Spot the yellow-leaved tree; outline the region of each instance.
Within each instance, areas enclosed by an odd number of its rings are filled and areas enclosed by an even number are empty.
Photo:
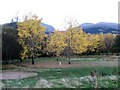
[[[115,39],[115,35],[114,35],[110,33],[106,34],[104,36],[104,41],[106,48],[106,52],[107,54],[112,52],[113,47]]]
[[[72,53],[76,54],[80,54],[86,51],[87,50],[88,42],[86,37],[86,33],[84,32],[83,31],[80,27],[72,27],[68,29],[67,32],[67,39],[69,43],[68,42],[68,46],[69,46]]]
[[[32,16],[25,16],[24,21],[22,22],[18,22],[18,30],[17,28],[18,32],[18,37],[19,35],[18,41],[23,48],[23,49],[20,55],[21,57],[21,59],[28,58],[28,57],[32,57],[32,64],[34,64],[34,56],[38,55],[37,54],[37,52],[39,52],[41,50],[44,37],[45,37],[45,27],[41,26],[40,27],[41,19],[37,19],[39,18],[35,15],[30,15]]]
[[[105,38],[103,33],[99,34],[98,38],[99,36],[99,43],[97,48],[96,53],[100,53],[99,54],[104,52],[106,49],[105,42],[104,38]]]
[[[62,32],[55,30],[56,31],[52,34],[48,35],[48,37],[46,47],[46,51],[50,54],[57,56],[61,56],[60,55],[63,51],[67,45],[65,42],[65,40],[63,32]]]
[[[87,34],[87,38],[86,36],[88,43],[87,50],[87,54],[89,54],[93,52],[96,52],[96,50],[99,44],[100,38],[99,40],[99,35],[97,34]]]

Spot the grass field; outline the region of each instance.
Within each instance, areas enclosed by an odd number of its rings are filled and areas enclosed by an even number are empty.
[[[4,88],[93,88],[95,87],[95,83],[94,80],[91,75],[91,72],[96,72],[97,78],[98,89],[99,88],[114,88],[118,87],[118,79],[119,77],[118,72],[118,67],[116,66],[107,66],[107,63],[106,66],[101,66],[99,65],[95,67],[76,67],[72,67],[72,65],[76,66],[76,63],[73,63],[69,67],[65,68],[63,66],[60,70],[58,67],[49,68],[47,67],[45,68],[40,66],[36,67],[35,66],[36,64],[34,66],[28,65],[28,66],[24,63],[32,64],[27,62],[31,60],[29,60],[24,62],[23,62],[19,64],[19,65],[15,63],[16,64],[10,64],[12,65],[8,68],[3,68],[3,71],[9,70],[22,71],[30,72],[34,72],[38,74],[37,76],[22,79],[8,80],[1,80],[4,82],[0,83]],[[48,60],[49,59],[44,60],[42,58],[38,59],[37,57],[38,62],[35,63],[43,63],[42,64],[47,62]],[[95,62],[100,59],[96,58],[96,59],[92,61],[84,62],[84,60],[80,61],[79,62],[82,63]],[[54,63],[56,63],[57,61],[55,62],[55,58],[54,57],[52,62],[52,59],[51,57],[48,64],[52,64],[50,62]],[[23,65],[25,64],[26,66]],[[64,62],[63,60],[62,62]],[[74,62],[76,62],[75,60]],[[77,63],[78,65],[78,61]],[[109,64],[109,61],[108,62]],[[32,67],[29,67],[30,66]]]

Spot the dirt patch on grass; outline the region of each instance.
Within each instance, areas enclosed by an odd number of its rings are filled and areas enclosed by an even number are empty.
[[[0,72],[1,77],[0,75],[0,80],[14,79],[19,79],[31,77],[37,76],[37,73],[30,72],[20,71],[14,71],[8,70],[10,71],[6,71]]]
[[[120,58],[120,56],[110,56],[105,58],[104,59],[104,60],[111,61],[116,61],[114,60],[118,61]]]
[[[83,67],[95,67],[100,66],[98,67],[112,66],[118,66],[118,61],[71,61],[71,65],[70,63],[69,65],[67,61],[61,61],[61,66],[60,67],[63,68],[68,68],[73,67],[77,68],[78,66],[78,68]],[[59,67],[58,61],[49,61],[45,62],[35,62],[35,64],[33,65],[31,65],[31,62],[25,62],[20,64],[16,64],[24,67],[28,67],[33,68],[31,67],[38,68],[59,68]]]
[[[15,65],[11,64],[6,64],[8,65],[2,65],[2,69],[14,69],[19,68]]]

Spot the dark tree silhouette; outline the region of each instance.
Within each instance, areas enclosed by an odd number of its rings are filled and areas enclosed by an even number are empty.
[[[118,34],[115,39],[115,43],[114,46],[115,52],[120,53],[120,34]]]
[[[2,58],[3,62],[5,62],[7,64],[11,58],[11,60],[15,59],[18,59],[19,58],[19,54],[22,49],[22,48],[17,41],[17,39],[18,37],[16,28],[10,26],[4,25],[2,27]]]

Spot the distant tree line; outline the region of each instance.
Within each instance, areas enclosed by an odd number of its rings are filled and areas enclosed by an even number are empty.
[[[120,53],[120,35],[118,34],[112,34],[110,33],[106,34],[100,33],[102,34],[94,34],[86,33],[79,27],[74,27],[70,25],[65,31],[59,31],[55,30],[55,32],[50,34],[46,34],[45,32],[46,28],[40,25],[41,21],[37,16],[33,15],[34,16],[26,16],[23,22],[17,22],[17,27],[13,27],[8,25],[3,25],[2,28],[2,59],[6,64],[10,60],[18,59],[22,60],[26,58],[32,58],[32,64],[34,64],[34,57],[49,56],[49,57],[54,56],[62,56],[81,55],[85,55],[105,53],[107,54],[110,53]]]

